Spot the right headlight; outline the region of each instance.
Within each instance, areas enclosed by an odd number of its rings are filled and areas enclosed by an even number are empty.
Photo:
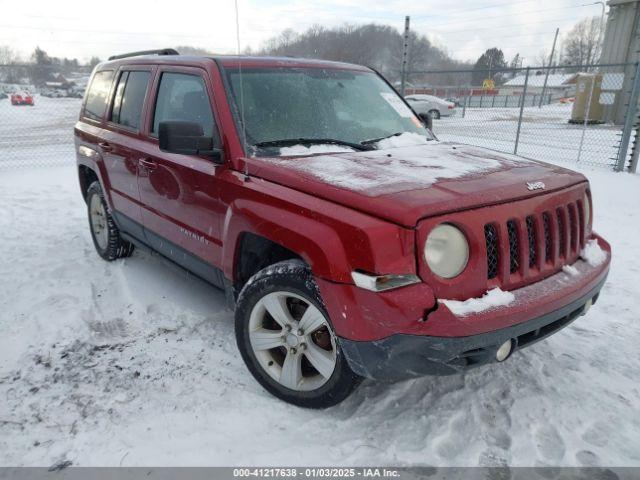
[[[424,250],[424,257],[429,267],[434,274],[447,279],[455,277],[462,273],[468,263],[469,255],[469,245],[467,240],[462,231],[450,224],[441,224],[434,228],[429,234],[425,243]]]

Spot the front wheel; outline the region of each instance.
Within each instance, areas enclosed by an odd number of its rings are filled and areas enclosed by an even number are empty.
[[[236,340],[242,356],[248,368],[255,378],[265,389],[282,400],[305,408],[324,408],[337,404],[346,398],[358,384],[360,379],[350,368],[341,350],[320,297],[319,292],[308,267],[301,261],[289,260],[265,268],[250,279],[239,296],[235,317]]]
[[[440,119],[441,116],[439,110],[435,109],[433,109],[428,112],[428,113],[431,118],[436,120]]]

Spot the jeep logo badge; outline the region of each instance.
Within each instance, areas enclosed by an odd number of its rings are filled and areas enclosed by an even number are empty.
[[[528,182],[526,183],[527,187],[528,190],[532,191],[541,189],[545,189],[546,187],[544,183],[540,181],[536,182]]]

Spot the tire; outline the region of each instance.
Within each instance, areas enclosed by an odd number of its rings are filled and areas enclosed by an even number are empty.
[[[433,109],[428,112],[429,113],[427,114],[431,116],[431,118],[437,120],[441,118],[440,112],[436,109]]]
[[[105,260],[109,261],[113,261],[119,258],[129,257],[133,252],[135,246],[122,238],[105,201],[103,192],[99,181],[95,181],[88,187],[86,199],[90,231],[94,245],[98,254]]]
[[[246,284],[239,295],[235,315],[235,332],[239,350],[251,374],[268,392],[287,402],[301,407],[317,409],[326,408],[340,403],[356,388],[361,379],[350,368],[335,336],[327,313],[309,267],[299,260],[287,260],[270,266],[255,274]]]

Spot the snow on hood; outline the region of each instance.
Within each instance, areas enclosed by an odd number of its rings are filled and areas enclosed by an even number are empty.
[[[279,148],[279,154],[284,157],[291,156],[302,156],[323,153],[352,152],[354,151],[352,148],[344,146],[329,144],[318,144],[309,146],[301,145],[297,145]]]
[[[427,144],[429,140],[424,136],[416,133],[410,132],[405,132],[400,135],[391,137],[378,141],[376,145],[378,149],[385,149],[416,145],[422,145]]]
[[[530,161],[508,154],[488,155],[486,149],[442,143],[434,140],[427,142],[426,138],[416,134],[408,133],[379,142],[380,149],[372,151],[356,152],[340,147],[341,155],[324,154],[302,158],[262,157],[261,159],[315,178],[336,187],[368,195],[376,196],[387,193],[425,188],[441,180],[460,178],[468,175],[500,170],[509,166],[517,166]],[[289,156],[296,152],[300,155],[308,155],[314,147],[323,152],[331,146],[318,145],[310,147],[298,146],[283,148]]]

